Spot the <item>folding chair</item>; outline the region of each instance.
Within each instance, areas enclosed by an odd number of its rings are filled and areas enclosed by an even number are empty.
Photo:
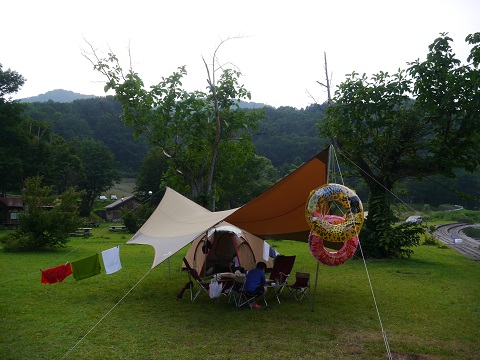
[[[190,282],[189,281],[189,286],[191,297],[191,301],[194,301],[202,291],[205,291],[209,296],[209,283],[204,279],[200,278],[200,277],[195,269],[191,268],[191,267],[185,257],[183,260],[187,269]],[[200,287],[197,292],[193,295],[193,282],[196,282],[199,286]]]
[[[277,299],[278,303],[280,304],[279,296],[282,292],[287,283],[288,278],[293,268],[296,256],[286,256],[280,255],[275,259],[274,264],[269,277],[269,282],[275,282],[274,295]]]
[[[309,298],[307,294],[310,287],[309,281],[310,279],[310,273],[296,272],[296,280],[294,284],[286,286],[297,301],[300,301],[305,297]]]
[[[250,306],[256,300],[256,295],[248,292],[244,291],[244,287],[246,278],[244,277],[237,277],[234,283],[231,288],[229,295],[229,302],[234,301],[236,307],[241,307],[248,304]]]

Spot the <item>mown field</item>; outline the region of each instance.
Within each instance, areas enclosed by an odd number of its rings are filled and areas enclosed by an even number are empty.
[[[119,198],[133,195],[134,188],[135,184],[135,179],[133,178],[123,178],[118,184],[114,184],[114,187],[110,189],[102,195],[106,195],[108,199],[110,199],[110,195],[115,195]]]
[[[480,265],[448,249],[431,246],[419,246],[411,259],[363,261],[356,258],[337,268],[320,266],[315,303],[310,299],[300,302],[283,295],[281,305],[269,298],[270,310],[254,310],[234,307],[225,297],[214,303],[204,293],[192,304],[188,291],[180,302],[175,296],[187,281],[187,274],[180,270],[184,249],[150,272],[154,248],[141,245],[123,245],[132,234],[110,233],[106,224],[102,224],[89,239],[73,238],[65,250],[28,253],[6,253],[0,250],[0,269],[3,275],[0,288],[0,359],[316,359],[386,359],[390,350],[393,359],[480,359]],[[78,282],[71,275],[61,283],[46,285],[40,282],[40,270],[81,259],[119,244],[123,269],[111,275],[101,274]],[[315,284],[316,261],[309,253],[307,244],[289,241],[276,241],[271,244],[282,254],[298,256],[293,270],[312,273],[312,291]]]

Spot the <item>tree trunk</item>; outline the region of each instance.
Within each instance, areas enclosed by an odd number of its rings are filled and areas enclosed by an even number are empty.
[[[388,237],[391,233],[391,225],[394,221],[395,217],[391,208],[390,203],[388,198],[391,190],[391,186],[383,181],[377,179],[378,183],[373,178],[365,179],[370,192],[368,200],[368,214],[364,224],[364,230],[362,233],[363,246],[367,256],[378,257],[384,257],[385,253],[385,244],[388,244]]]

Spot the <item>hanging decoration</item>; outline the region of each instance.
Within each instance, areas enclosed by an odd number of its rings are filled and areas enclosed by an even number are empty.
[[[355,236],[345,242],[342,248],[336,252],[329,252],[324,246],[323,239],[312,232],[310,232],[308,242],[311,254],[320,262],[329,266],[337,266],[343,264],[352,258],[355,253],[358,246],[358,237]],[[334,215],[325,215],[324,219],[332,224],[338,224],[346,220],[345,218]]]
[[[363,205],[360,199],[354,191],[345,186],[338,184],[331,183],[322,186],[312,191],[306,203],[305,213],[307,222],[312,232],[317,236],[325,240],[333,242],[346,242],[359,234],[364,221]],[[330,209],[333,202],[343,207],[345,211],[344,216],[344,222],[335,223],[331,223],[325,219],[326,214]]]

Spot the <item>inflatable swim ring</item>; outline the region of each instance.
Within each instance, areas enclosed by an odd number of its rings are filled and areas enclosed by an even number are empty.
[[[305,211],[306,219],[312,232],[323,239],[333,242],[346,242],[359,234],[364,221],[363,205],[360,199],[353,190],[339,184],[326,184],[311,192],[307,201]],[[343,206],[345,210],[344,221],[333,224],[327,221],[324,214],[328,211],[328,207],[330,202],[335,202]]]
[[[331,266],[337,266],[343,264],[353,257],[355,253],[358,246],[358,237],[356,236],[346,241],[343,246],[339,251],[335,252],[330,252],[324,247],[323,240],[312,232],[310,232],[308,241],[311,254],[320,262],[326,265]],[[343,217],[332,215],[327,215],[323,218],[328,221],[332,223],[339,223],[345,220]]]

